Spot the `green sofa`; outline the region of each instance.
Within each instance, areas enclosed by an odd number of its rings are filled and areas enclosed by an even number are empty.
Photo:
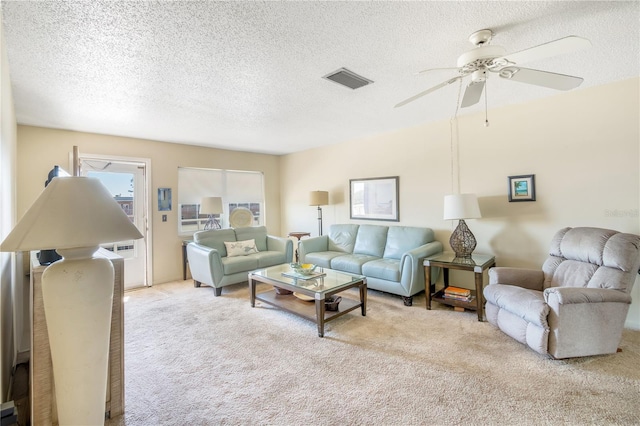
[[[301,263],[311,263],[335,270],[367,276],[368,288],[402,296],[405,306],[411,306],[415,294],[425,290],[425,280],[423,258],[443,252],[443,245],[434,239],[434,233],[430,228],[399,226],[340,224],[333,224],[328,235],[301,240],[298,245],[298,251]],[[434,282],[438,275],[436,271],[433,275]]]

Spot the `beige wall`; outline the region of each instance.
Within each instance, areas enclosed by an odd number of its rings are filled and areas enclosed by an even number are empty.
[[[508,266],[539,267],[544,261],[552,235],[564,226],[593,226],[640,234],[640,139],[639,79],[635,78],[610,85],[574,91],[522,105],[489,110],[490,127],[484,128],[484,112],[458,118],[458,138],[451,137],[451,122],[446,121],[285,156],[282,160],[282,232],[299,231],[318,232],[315,208],[308,206],[308,191],[325,190],[330,192],[330,205],[323,208],[325,230],[333,223],[385,223],[349,220],[349,179],[384,176],[400,176],[400,225],[428,226],[434,229],[437,237],[449,249],[448,240],[455,223],[442,220],[443,196],[456,187],[458,172],[461,192],[473,192],[478,195],[483,218],[467,222],[478,240],[477,253],[495,253],[498,265]],[[509,203],[507,199],[507,175],[535,174],[537,201]],[[632,295],[634,299],[627,321],[629,327],[640,328],[640,283],[637,279]],[[464,275],[453,276],[467,286],[471,286],[471,278]],[[451,166],[452,141],[454,156],[454,173]]]
[[[177,189],[178,167],[191,167],[262,171],[264,175],[266,202],[265,222],[271,234],[280,236],[280,185],[279,166],[280,156],[239,152],[137,139],[25,126],[18,126],[18,217],[22,216],[43,189],[48,172],[56,164],[68,168],[70,154],[74,145],[79,147],[79,153],[147,158],[151,160],[151,194],[150,209],[153,257],[153,283],[182,279],[181,240],[177,230],[178,210],[175,202],[178,198]],[[157,187],[173,188],[174,206],[170,212],[158,212],[157,207]],[[168,222],[161,222],[161,214],[168,214]]]
[[[16,124],[7,59],[2,22],[0,22],[0,163],[0,241],[4,240],[13,227],[15,219],[15,205],[16,191],[15,187],[16,141]],[[11,369],[14,361],[15,349],[13,334],[13,297],[22,286],[22,276],[16,272],[15,263],[19,257],[10,253],[0,253],[0,403],[5,401],[9,384]]]
[[[531,103],[489,110],[490,127],[484,128],[484,113],[460,117],[457,127],[458,138],[451,138],[451,122],[445,121],[280,157],[164,143],[144,140],[22,126],[18,126],[18,218],[41,192],[48,170],[55,164],[66,165],[73,146],[77,145],[83,153],[151,158],[152,196],[151,207],[157,206],[155,191],[159,187],[177,188],[177,166],[257,170],[264,171],[267,201],[266,222],[271,234],[284,235],[292,231],[307,231],[317,235],[316,208],[308,206],[308,191],[329,190],[331,205],[323,207],[325,230],[333,223],[377,223],[349,220],[348,199],[348,179],[382,176],[400,176],[400,225],[430,226],[445,245],[455,224],[442,220],[442,197],[455,188],[459,177],[461,191],[478,193],[483,219],[468,221],[478,241],[477,252],[495,253],[499,265],[539,267],[545,257],[552,234],[564,226],[598,226],[640,234],[639,210],[640,188],[639,79],[635,78],[606,86],[574,91]],[[181,278],[181,240],[177,234],[176,209],[170,212],[168,222],[162,224],[158,210],[152,207],[153,259],[154,284]],[[536,174],[537,202],[509,203],[507,199],[507,175]],[[627,322],[629,327],[640,328],[640,284],[636,283],[633,294],[634,300]],[[454,275],[461,285],[471,285],[471,279],[465,275]],[[451,161],[452,144],[458,155]]]

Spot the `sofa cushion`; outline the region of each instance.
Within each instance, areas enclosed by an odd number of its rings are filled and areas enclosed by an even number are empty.
[[[433,241],[434,237],[432,229],[424,228],[397,226],[389,227],[387,235],[386,243],[383,256],[384,258],[401,259],[402,255],[406,252]]]
[[[401,280],[400,265],[400,261],[396,259],[390,259],[384,258],[382,259],[373,260],[362,265],[362,274],[368,277],[376,278],[395,282],[399,282]]]
[[[218,230],[213,230],[201,231],[194,233],[194,240],[195,242],[212,248],[217,250],[222,258],[223,257],[227,256],[225,242],[236,241],[236,235],[233,229],[222,229]]]
[[[271,266],[286,263],[289,261],[285,257],[285,253],[277,251],[263,251],[251,256],[256,258],[258,262],[258,268],[263,268]]]
[[[343,256],[347,255],[343,252],[329,251],[323,252],[314,252],[306,254],[305,259],[305,263],[311,263],[317,265],[321,267],[331,268],[331,262],[334,257]]]
[[[362,254],[352,254],[350,255],[344,255],[336,257],[331,260],[331,264],[330,268],[335,270],[358,274],[362,274],[362,265],[373,260],[379,259],[373,256]]]
[[[336,224],[331,226],[329,235],[328,248],[329,251],[348,253],[353,253],[356,237],[358,231],[359,225],[343,224]]]
[[[258,269],[258,259],[257,255],[251,255],[247,256],[225,257],[224,256],[221,260],[223,267],[224,275],[229,275],[241,272],[246,272],[251,270]]]
[[[253,239],[255,240],[258,251],[268,251],[267,242],[267,228],[264,226],[259,226],[257,227],[248,227],[238,228],[234,229],[237,241]]]
[[[360,225],[357,235],[353,251],[354,254],[362,254],[377,257],[379,258],[383,256],[387,238],[387,235],[389,227],[377,225]]]
[[[484,288],[484,296],[487,302],[510,312],[526,321],[534,324],[541,328],[548,329],[547,317],[549,313],[549,306],[545,303],[543,292],[505,284],[491,284]]]
[[[255,239],[250,240],[230,242],[224,242],[227,252],[227,257],[242,256],[258,253],[256,246]]]

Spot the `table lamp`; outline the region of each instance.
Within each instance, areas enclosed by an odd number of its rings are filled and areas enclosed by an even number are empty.
[[[88,425],[104,424],[108,366],[110,328],[114,286],[114,270],[110,261],[102,257],[93,257],[100,244],[142,238],[141,234],[98,178],[80,177],[57,177],[52,180],[14,228],[0,245],[0,251],[28,251],[42,249],[56,249],[63,258],[46,267],[42,276],[42,287],[44,310],[50,343],[59,425],[77,424]]]
[[[472,253],[476,246],[476,239],[466,224],[464,219],[472,219],[481,217],[480,211],[476,195],[474,194],[455,194],[451,195],[446,195],[444,201],[444,220],[454,220],[459,219],[458,225],[450,237],[450,244],[457,257],[462,258],[470,258]]]
[[[309,206],[317,206],[318,216],[319,236],[323,235],[322,234],[322,211],[321,206],[328,205],[328,191],[311,191],[310,194],[310,199]]]
[[[223,213],[222,198],[220,197],[202,197],[200,205],[200,214],[208,214],[208,220],[205,225],[204,230],[216,229],[221,229],[221,225],[217,218],[214,217],[214,215]]]

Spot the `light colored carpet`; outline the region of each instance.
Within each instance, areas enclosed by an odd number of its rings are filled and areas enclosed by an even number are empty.
[[[109,421],[108,425],[414,425],[482,424],[529,425],[640,424],[640,331],[625,330],[619,354],[557,361],[540,356],[484,322],[478,322],[476,312],[458,312],[437,304],[431,312],[425,309],[424,295],[415,298],[413,307],[404,307],[401,298],[369,290],[367,316],[363,318],[357,310],[327,324],[324,338],[319,338],[313,323],[259,302],[251,309],[246,284],[226,287],[217,299],[209,287],[194,288],[190,280],[127,293],[125,308],[125,415]],[[344,295],[357,299],[355,290]],[[259,285],[259,291],[270,288]]]

